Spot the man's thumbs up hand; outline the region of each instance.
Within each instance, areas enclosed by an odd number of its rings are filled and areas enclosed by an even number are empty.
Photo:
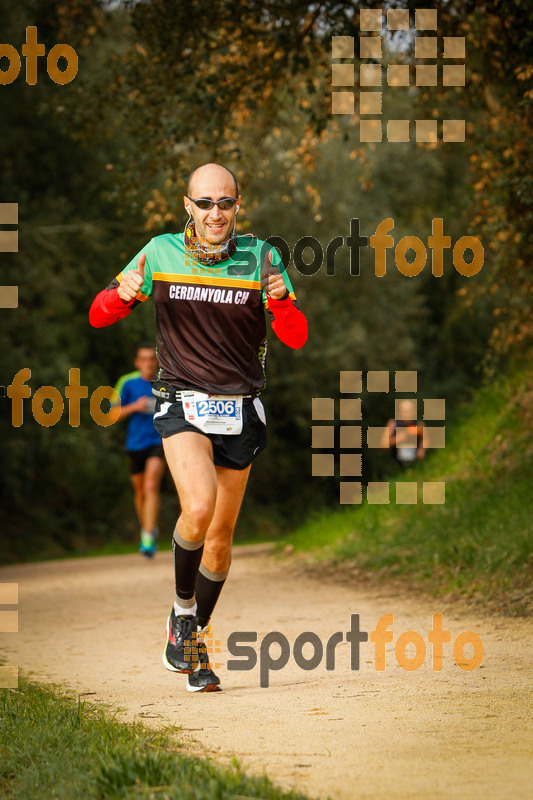
[[[146,254],[142,253],[140,254],[138,261],[137,269],[128,271],[124,276],[117,290],[118,296],[125,302],[130,302],[135,298],[142,287],[144,282],[144,278],[146,258]]]
[[[262,288],[264,288],[269,296],[275,299],[281,299],[286,293],[286,287],[281,274],[278,269],[272,266],[272,252],[270,249],[266,256],[260,275]]]

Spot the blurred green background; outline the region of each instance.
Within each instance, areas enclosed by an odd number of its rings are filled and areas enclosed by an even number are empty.
[[[418,277],[406,278],[397,270],[390,250],[386,277],[375,277],[371,249],[361,252],[361,276],[350,275],[348,247],[338,250],[334,276],[324,267],[309,277],[288,266],[300,305],[309,320],[309,339],[302,351],[290,351],[270,333],[268,379],[264,400],[269,422],[269,447],[254,466],[236,535],[238,539],[275,539],[320,513],[339,509],[338,478],[311,478],[311,398],[338,397],[340,370],[418,370],[419,397],[446,398],[447,426],[462,425],[481,387],[498,385],[513,368],[521,375],[505,396],[491,395],[495,410],[514,400],[524,413],[506,432],[507,454],[514,453],[522,474],[530,474],[531,450],[524,445],[524,430],[531,431],[531,241],[533,197],[531,128],[532,88],[530,3],[522,2],[396,2],[389,7],[438,9],[439,35],[466,37],[466,87],[383,87],[383,120],[424,119],[466,119],[465,143],[360,143],[358,105],[353,116],[331,115],[331,36],[355,36],[356,84],[358,72],[359,3],[350,2],[206,2],[132,2],[19,0],[1,3],[2,40],[21,51],[27,25],[36,25],[47,52],[56,43],[66,42],[79,53],[78,75],[63,87],[50,80],[41,57],[36,86],[26,85],[24,58],[18,79],[0,88],[1,201],[19,203],[19,253],[1,255],[3,285],[19,285],[19,308],[0,310],[2,344],[0,382],[6,387],[20,368],[30,367],[32,392],[46,384],[64,391],[70,368],[77,367],[90,392],[130,371],[138,342],[154,339],[154,311],[150,302],[117,325],[95,331],[87,323],[92,299],[152,236],[184,229],[182,196],[187,173],[203,162],[215,160],[236,171],[243,196],[238,231],[284,238],[292,249],[301,236],[315,236],[324,248],[336,236],[348,237],[351,218],[360,218],[362,235],[371,236],[382,219],[393,217],[395,243],[408,234],[428,242],[433,218],[441,217],[452,244],[464,234],[478,237],[485,249],[483,270],[467,279],[453,268],[451,250],[445,251],[444,277],[432,277],[430,259]],[[110,543],[117,548],[136,542],[137,531],[120,424],[101,429],[90,417],[86,400],[79,428],[68,425],[68,407],[54,428],[37,425],[26,400],[22,427],[11,425],[11,401],[0,397],[2,450],[0,557],[5,562],[87,552]],[[414,63],[414,33],[386,34],[384,28],[383,63]],[[363,450],[364,480],[394,479],[396,466],[387,452]],[[363,394],[364,424],[381,425],[394,415],[393,396]],[[169,538],[179,508],[169,476],[164,485],[162,533]],[[491,473],[483,472],[489,498]]]

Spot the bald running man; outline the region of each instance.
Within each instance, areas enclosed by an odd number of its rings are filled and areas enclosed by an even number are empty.
[[[165,455],[179,496],[181,511],[173,535],[173,548],[176,597],[168,619],[163,662],[167,669],[188,674],[187,691],[219,691],[221,682],[211,669],[204,640],[210,619],[230,568],[232,538],[252,463],[266,445],[266,418],[259,396],[264,387],[267,346],[265,312],[277,337],[290,348],[301,349],[307,338],[307,322],[296,303],[292,285],[275,248],[255,237],[236,235],[236,219],[241,200],[235,175],[223,166],[211,162],[192,171],[183,200],[188,219],[183,233],[155,236],[93,301],[88,317],[95,328],[119,321],[153,295],[155,303],[157,353],[160,369],[152,390],[157,399],[153,424],[162,437]]]

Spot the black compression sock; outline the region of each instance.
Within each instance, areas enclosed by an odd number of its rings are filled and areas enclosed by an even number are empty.
[[[229,569],[222,573],[214,573],[207,569],[201,564],[198,572],[196,584],[197,615],[198,619],[198,624],[202,629],[207,625],[214,609],[226,579]]]
[[[196,542],[189,542],[183,539],[175,528],[173,539],[173,548],[175,572],[175,581],[176,595],[178,599],[184,599],[188,600],[194,597],[196,580],[203,552],[204,540]]]

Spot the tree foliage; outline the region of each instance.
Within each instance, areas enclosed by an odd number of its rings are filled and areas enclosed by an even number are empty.
[[[363,235],[371,236],[382,219],[393,217],[395,242],[407,234],[428,241],[433,217],[442,217],[453,242],[466,233],[482,239],[486,261],[480,274],[467,280],[456,272],[447,253],[444,278],[432,278],[429,264],[417,279],[407,279],[397,271],[390,251],[386,278],[375,278],[370,249],[362,249],[360,276],[351,274],[347,246],[337,252],[334,275],[327,275],[325,266],[309,277],[288,266],[299,300],[309,320],[310,340],[302,351],[290,352],[272,337],[266,401],[271,433],[269,447],[253,470],[241,528],[272,533],[317,506],[338,503],[338,482],[310,477],[310,408],[312,396],[338,396],[338,371],[349,369],[418,369],[425,396],[445,396],[452,407],[481,380],[481,363],[494,372],[510,357],[523,357],[531,337],[531,236],[532,208],[531,107],[533,103],[530,4],[482,0],[395,3],[396,7],[439,9],[439,35],[466,37],[467,87],[384,93],[389,118],[466,118],[468,135],[464,144],[360,144],[358,117],[337,117],[330,114],[331,35],[359,35],[358,4],[342,0],[311,3],[280,0],[103,2],[84,0],[22,0],[3,4],[4,38],[20,50],[26,25],[35,25],[47,51],[57,42],[68,42],[79,54],[78,76],[62,87],[49,80],[41,58],[37,86],[27,86],[22,75],[12,84],[0,87],[2,202],[19,202],[20,253],[2,255],[3,283],[20,285],[20,308],[0,311],[5,386],[22,366],[32,368],[32,392],[42,385],[66,386],[70,367],[78,367],[90,391],[129,370],[137,341],[154,337],[154,310],[146,304],[119,325],[91,331],[86,315],[92,299],[153,234],[182,229],[184,182],[192,167],[209,160],[222,161],[236,172],[244,194],[239,226],[260,236],[282,235],[292,249],[301,236],[314,236],[325,250],[334,236],[348,237],[351,219],[359,218]],[[2,496],[8,512],[5,528],[12,554],[22,557],[25,536],[36,542],[44,529],[55,542],[50,552],[76,547],[133,524],[120,427],[100,429],[85,410],[79,429],[69,427],[67,413],[53,429],[36,425],[27,400],[23,427],[13,429],[6,399],[0,425],[5,445]],[[363,395],[365,423],[378,426],[393,413],[389,399]],[[390,458],[365,452],[365,478],[384,475]],[[385,41],[386,60],[413,60],[412,48],[400,52],[394,35]]]

